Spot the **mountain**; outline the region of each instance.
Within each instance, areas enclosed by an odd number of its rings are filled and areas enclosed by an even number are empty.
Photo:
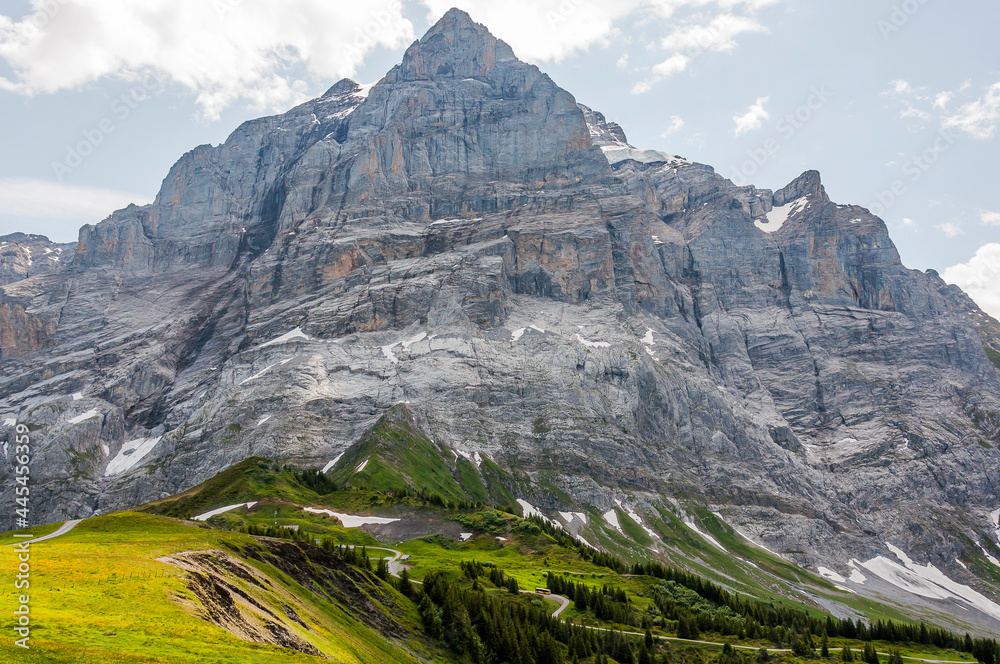
[[[449,470],[462,458],[486,460],[494,470],[480,480],[490,502],[511,497],[556,521],[559,512],[591,514],[586,534],[625,546],[647,537],[663,559],[684,557],[647,524],[653,514],[700,538],[705,529],[726,529],[864,597],[878,597],[918,615],[943,615],[964,629],[1000,631],[1000,377],[996,364],[1000,325],[936,275],[905,269],[882,221],[863,208],[831,202],[817,172],[807,172],[779,191],[736,186],[707,166],[630,144],[623,129],[576,100],[463,12],[452,10],[406,52],[401,63],[370,88],[342,80],[321,97],[278,116],[246,122],[221,145],[197,147],[171,168],[153,205],[129,207],[82,231],[53,271],[7,270],[0,291],[0,435],[9,460],[18,421],[31,429],[33,519],[82,518],[178,494],[253,455],[349,476],[345,463],[393,408],[406,405],[406,449],[385,456],[384,469],[433,445]],[[440,485],[478,501],[473,485],[453,479]],[[4,501],[13,502],[12,464],[3,467]],[[392,476],[419,483],[404,463]]]

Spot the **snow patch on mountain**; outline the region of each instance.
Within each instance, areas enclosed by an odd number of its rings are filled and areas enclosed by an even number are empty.
[[[88,420],[93,419],[100,416],[99,410],[92,409],[80,415],[70,419],[68,422],[73,425],[81,423]]]
[[[241,508],[245,508],[249,509],[256,505],[257,501],[242,503],[228,506],[216,509],[194,517],[193,520],[198,521],[206,521],[212,517]]]
[[[808,207],[809,202],[807,197],[802,197],[783,206],[773,208],[766,216],[767,222],[758,220],[753,223],[757,228],[767,233],[774,233],[781,229],[785,223]]]
[[[122,448],[116,456],[109,464],[105,472],[105,476],[111,476],[120,474],[126,472],[134,467],[146,456],[150,453],[162,437],[158,437],[152,438],[141,438],[125,443]]]
[[[408,350],[411,346],[427,338],[427,332],[422,332],[407,341],[401,342],[402,347]]]
[[[532,516],[537,516],[547,521],[550,521],[538,509],[528,502],[522,499],[517,499],[516,502],[521,506],[524,518],[528,518]]]
[[[600,146],[610,165],[614,165],[623,161],[632,160],[642,164],[665,163],[674,166],[691,162],[680,157],[656,150],[636,148],[628,145],[619,144]]]
[[[293,330],[273,340],[261,345],[260,348],[265,348],[289,342],[298,339],[306,341],[311,341],[313,338],[305,334],[299,326]]]
[[[846,583],[848,579],[834,571],[822,566],[821,565],[818,569],[819,574],[825,578],[840,584]]]
[[[979,543],[979,546],[983,554],[987,559],[988,561],[997,566],[1000,567],[1000,560],[999,560],[988,552],[986,548]]]
[[[343,457],[343,453],[342,453],[327,463],[322,470],[321,473],[325,474],[326,473],[335,466],[338,461]]]
[[[325,509],[306,507],[304,511],[314,514],[325,514],[339,519],[345,528],[358,528],[367,525],[385,525],[401,521],[397,518],[386,518],[367,516],[357,516],[344,514]]]
[[[853,559],[849,561],[849,566],[851,569],[851,573],[848,578],[852,583],[863,584],[867,581],[867,577],[857,568],[861,564]]]
[[[462,457],[474,464],[478,468],[482,466],[483,458],[479,452],[470,452],[459,449],[455,450],[452,452]],[[457,455],[455,460],[457,461]]]
[[[611,348],[611,343],[601,341],[595,342],[584,339],[580,334],[576,334],[576,339],[585,346],[591,348]]]
[[[968,586],[957,583],[946,576],[932,564],[922,565],[916,563],[896,546],[886,544],[890,551],[899,559],[900,564],[883,556],[879,556],[861,564],[865,569],[886,582],[909,593],[925,598],[937,600],[951,600],[981,612],[1000,621],[1000,606]]]
[[[269,371],[273,368],[279,364],[275,363],[270,365],[269,365],[259,372],[250,376],[239,383],[240,386],[244,385],[265,375]]]
[[[700,530],[693,520],[688,519],[684,521],[684,524],[699,535],[708,542],[720,550],[725,552],[726,550],[714,537]]]
[[[562,518],[566,521],[567,525],[571,524],[574,519],[579,519],[585,526],[587,523],[587,514],[580,512],[560,512],[559,513]]]
[[[604,520],[616,530],[623,533],[616,511],[613,509],[604,513],[603,516]]]

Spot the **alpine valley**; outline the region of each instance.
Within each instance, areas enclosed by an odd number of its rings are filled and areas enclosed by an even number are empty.
[[[222,145],[197,147],[175,163],[153,204],[119,210],[65,246],[25,233],[0,238],[0,420],[2,504],[16,504],[19,427],[31,438],[31,523],[87,519],[62,536],[33,546],[45,598],[32,610],[58,615],[34,633],[45,645],[33,661],[270,662],[295,654],[300,661],[630,661],[616,640],[634,638],[637,661],[710,661],[726,638],[751,650],[723,651],[723,661],[748,661],[761,646],[790,661],[810,658],[803,643],[826,632],[839,653],[875,640],[883,651],[926,661],[995,661],[1000,614],[1000,324],[935,273],[905,269],[883,222],[864,208],[831,202],[817,172],[807,172],[779,191],[736,186],[705,165],[630,144],[622,127],[584,105],[461,11],[451,10],[372,87],[343,79],[322,96],[280,115],[246,122]],[[508,592],[511,580],[575,600],[562,618],[610,632],[564,627],[551,603]],[[520,620],[527,650],[491,644],[489,626]],[[390,548],[389,573],[358,552],[361,546]],[[13,509],[0,512],[3,530],[16,526]]]

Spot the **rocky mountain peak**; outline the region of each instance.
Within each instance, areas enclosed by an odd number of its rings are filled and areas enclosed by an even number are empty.
[[[774,206],[779,207],[806,196],[817,197],[824,201],[830,201],[821,180],[819,171],[811,170],[805,172],[782,189],[774,193]]]
[[[330,88],[320,99],[324,99],[345,94],[353,93],[358,91],[362,88],[358,83],[353,80],[348,78],[344,78],[339,81]]]
[[[418,41],[407,50],[400,68],[400,79],[410,81],[446,78],[488,78],[493,72],[498,61],[510,61],[516,59],[510,47],[492,35],[486,27],[473,21],[466,12],[452,8]]]

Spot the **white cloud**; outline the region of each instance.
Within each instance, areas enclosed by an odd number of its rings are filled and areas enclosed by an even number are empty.
[[[899,114],[902,119],[912,119],[927,120],[931,119],[931,115],[928,113],[912,106],[909,106]]]
[[[1000,212],[986,211],[982,211],[980,214],[980,219],[983,224],[993,226],[1000,226]]]
[[[942,277],[946,282],[959,286],[985,311],[996,318],[1000,318],[1000,243],[991,243],[982,246],[968,263],[952,266],[943,272]]]
[[[896,100],[900,105],[900,119],[924,121],[933,120],[940,122],[941,128],[958,130],[980,140],[987,140],[993,138],[1000,123],[1000,82],[988,87],[981,97],[972,100],[967,92],[971,87],[971,81],[964,82],[960,88],[960,94],[966,101],[956,110],[949,113],[949,106],[955,100],[956,94],[950,91],[943,91],[933,94],[925,92],[926,88],[918,89],[905,80],[899,79],[890,82],[889,87],[883,94]]]
[[[672,52],[670,56],[652,68],[652,76],[636,84],[632,89],[633,94],[640,94],[648,91],[659,81],[685,71],[691,64],[696,56],[707,51],[724,52],[732,51],[737,45],[734,37],[745,32],[766,32],[768,29],[752,18],[745,16],[738,16],[727,12],[712,19],[707,23],[689,25],[678,28],[661,40],[660,46],[665,50]],[[738,2],[730,0],[718,0],[719,6],[726,10],[739,5],[745,5],[751,10],[771,4],[779,0],[762,0],[758,2]],[[701,5],[708,4],[713,0],[666,0],[672,11],[676,7],[687,4]]]
[[[629,58],[629,54],[625,53],[620,57],[616,63],[617,68],[625,69],[628,65]]]
[[[661,45],[664,49],[677,52],[694,52],[713,51],[726,52],[731,51],[738,45],[733,38],[745,32],[767,32],[766,28],[754,19],[727,13],[713,18],[708,24],[687,26],[676,30],[661,41]]]
[[[0,179],[0,210],[5,215],[29,218],[46,218],[65,219],[83,217],[91,217],[99,221],[114,211],[134,202],[140,204],[148,202],[144,196],[97,188],[64,185],[41,180],[21,179]]]
[[[615,22],[631,14],[642,6],[646,0],[616,0],[612,2],[595,2],[584,0],[507,0],[503,3],[492,0],[421,0],[427,8],[429,20],[435,21],[454,6],[469,13],[475,21],[484,24],[498,37],[510,44],[517,56],[528,61],[558,61],[596,44],[605,44],[616,31]]]
[[[607,45],[611,38],[628,32],[620,23],[629,18],[671,20],[671,31],[659,46],[669,54],[663,62],[651,68],[651,76],[634,84],[633,93],[647,92],[658,81],[684,71],[690,64],[694,56],[705,51],[730,52],[737,46],[736,36],[748,32],[765,32],[767,28],[748,15],[764,7],[776,4],[783,0],[512,0],[501,3],[491,0],[420,0],[428,10],[428,18],[433,22],[453,6],[466,11],[476,20],[488,26],[497,36],[510,44],[518,56],[529,61],[557,61],[596,45]],[[675,14],[680,9],[698,10],[684,20],[676,19]],[[617,61],[619,68],[626,68],[630,62],[627,54]]]
[[[769,101],[769,97],[761,97],[753,104],[745,114],[734,116],[735,128],[735,135],[738,136],[744,133],[761,129],[764,120],[768,120],[770,116],[763,106]]]
[[[903,218],[902,221],[902,225],[905,227],[911,227],[915,225],[915,221],[913,219],[909,218]]]
[[[959,226],[949,222],[936,227],[949,238],[955,238],[964,234],[964,230]]]
[[[946,128],[954,128],[969,134],[975,138],[986,140],[992,138],[996,131],[997,125],[1000,120],[1000,83],[996,83],[987,89],[983,97],[965,104],[953,115],[945,117],[942,124]]]
[[[887,94],[891,93],[899,95],[906,95],[914,93],[914,89],[910,83],[903,79],[897,79],[890,82],[890,87]]]
[[[675,115],[671,117],[671,123],[669,126],[661,136],[665,138],[680,131],[684,128],[686,123],[681,117]]]
[[[109,2],[105,0],[31,0],[33,12],[18,21],[0,14],[0,55],[15,73],[12,79],[0,78],[0,88],[30,95],[77,88],[105,77],[131,78],[146,72],[194,91],[206,117],[215,118],[227,107],[241,98],[260,108],[281,109],[304,98],[303,75],[329,80],[353,75],[365,56],[377,46],[401,47],[413,39],[413,25],[403,17],[400,0],[376,0],[364,3],[332,2],[325,0],[156,0],[137,2]]]
[[[653,67],[653,73],[658,77],[664,78],[672,76],[685,70],[691,64],[691,57],[683,54],[675,54],[664,61],[658,64]]]
[[[632,94],[642,94],[651,90],[656,81],[647,79],[636,83],[631,90]]]
[[[378,47],[399,48],[413,40],[413,26],[404,16],[401,0],[374,0],[365,3],[324,0],[79,0],[31,0],[32,13],[20,19],[0,15],[0,56],[14,73],[10,78],[0,77],[0,89],[31,95],[78,88],[106,77],[132,78],[149,73],[194,92],[205,116],[213,119],[234,102],[245,101],[260,109],[280,110],[304,99],[308,79],[330,81],[353,75],[369,53]],[[749,15],[780,0],[539,0],[413,0],[425,6],[432,21],[454,6],[465,10],[512,46],[519,56],[530,61],[557,61],[629,31],[619,24],[628,18],[670,20],[673,31],[661,43],[669,56],[651,72],[652,78],[635,86],[637,91],[650,88],[656,81],[684,71],[698,52],[734,50],[738,34],[767,30]],[[695,12],[681,19],[673,15],[681,8]],[[629,60],[624,55],[618,64],[624,68]]]
[[[104,219],[114,211],[125,207],[131,203],[143,204],[151,201],[146,196],[104,189],[65,185],[47,181],[26,179],[0,179],[0,235],[19,231],[44,234],[61,241],[75,240],[79,227],[85,223],[96,223]]]

